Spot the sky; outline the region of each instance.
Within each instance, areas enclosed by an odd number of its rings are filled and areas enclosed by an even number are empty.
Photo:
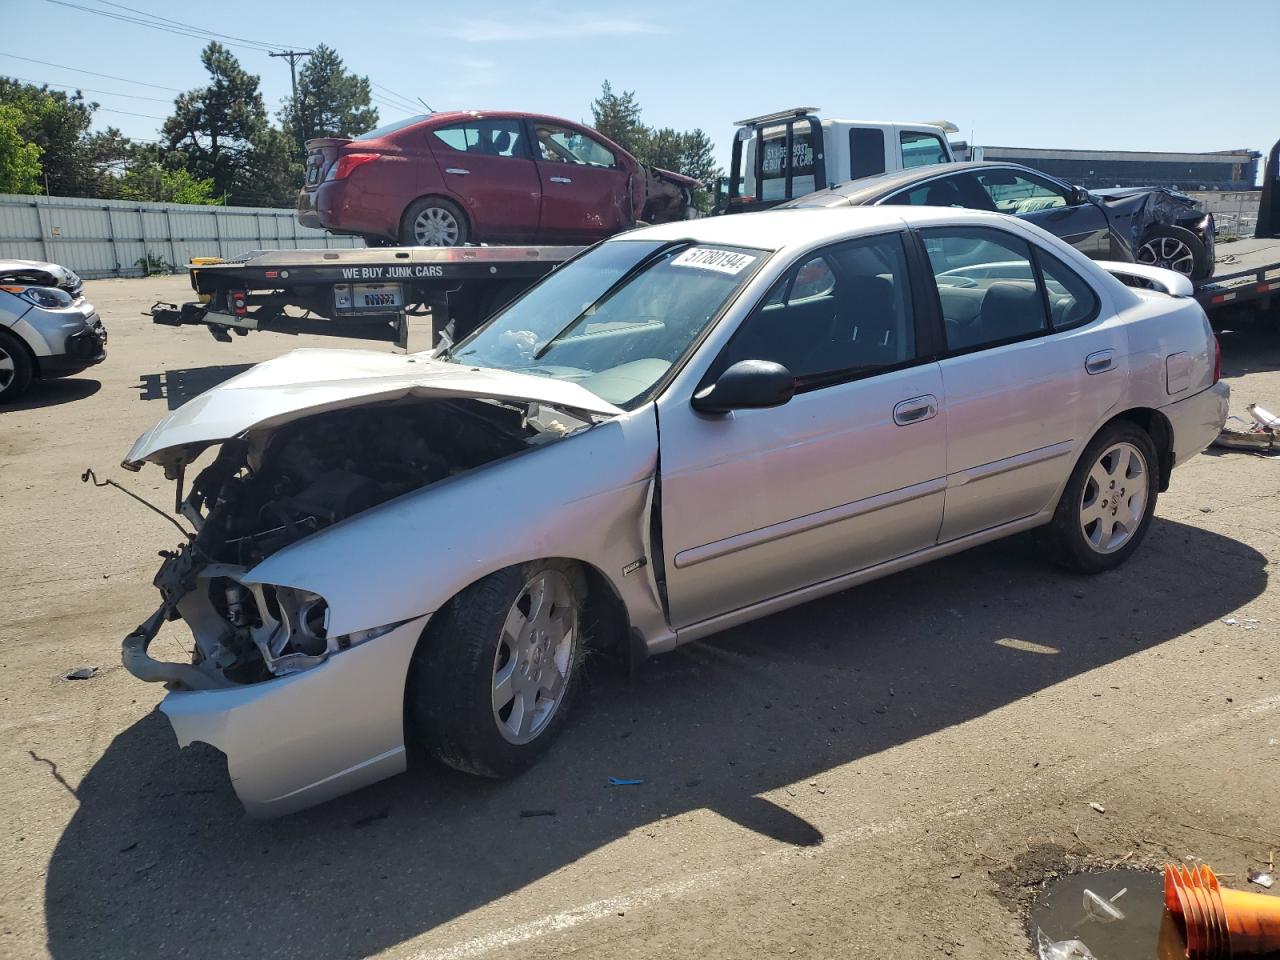
[[[182,5],[151,0],[0,0],[7,26],[0,36],[0,73],[57,86],[79,86],[100,105],[96,127],[115,126],[131,137],[154,140],[175,94],[208,81],[198,57],[205,41],[85,12],[85,8],[132,18],[140,11],[208,30],[297,50],[324,43],[336,48],[350,69],[371,78],[382,122],[410,115],[403,103],[420,98],[436,110],[504,108],[590,120],[590,103],[607,79],[617,91],[634,91],[649,125],[705,129],[727,168],[735,120],[796,106],[818,107],[824,117],[877,120],[951,120],[973,144],[1050,148],[1191,151],[1241,148],[1265,151],[1280,137],[1280,78],[1273,55],[1280,0],[1183,0],[1046,3],[1033,0],[897,0],[875,3],[782,4],[776,0],[647,0],[633,4],[484,0],[464,4],[401,0],[234,0]],[[273,118],[289,88],[289,65],[261,50],[229,45],[246,69],[261,76],[264,98]]]

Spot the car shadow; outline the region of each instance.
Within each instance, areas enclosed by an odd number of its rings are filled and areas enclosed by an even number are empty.
[[[191,399],[219,384],[251,368],[255,364],[245,363],[182,369],[172,369],[157,373],[140,375],[139,391],[140,399],[149,401],[164,399],[169,410],[175,410]]]
[[[227,781],[221,755],[198,745],[180,752],[164,717],[154,712],[118,735],[74,791],[80,806],[56,846],[46,876],[48,948],[57,960],[170,955],[177,947],[189,958],[275,955],[286,938],[291,952],[316,960],[375,954],[536,881],[630,833],[691,809],[708,808],[776,843],[808,847],[824,840],[817,827],[760,795],[961,723],[1108,664],[1157,646],[1234,611],[1265,591],[1265,557],[1238,541],[1182,523],[1157,518],[1139,554],[1122,569],[1094,578],[1076,578],[1043,565],[1028,536],[997,543],[739,627],[648,661],[630,683],[605,663],[593,664],[575,715],[555,749],[527,774],[511,782],[480,781],[438,767],[416,765],[409,773],[291,817],[265,822],[247,821]],[[636,886],[647,882],[645,863],[633,863]],[[644,780],[638,785],[607,786],[610,777]]]
[[[95,394],[103,387],[99,380],[88,378],[68,378],[64,379],[34,379],[21,399],[15,402],[0,405],[0,412],[39,409],[79,401]]]
[[[1277,329],[1280,325],[1280,304],[1263,316],[1240,312],[1217,315],[1212,319],[1222,350],[1222,375],[1227,379],[1253,373],[1280,370],[1280,339],[1277,335]],[[1244,398],[1249,402],[1259,402],[1265,407],[1269,403],[1280,408],[1280,397],[1270,398]]]

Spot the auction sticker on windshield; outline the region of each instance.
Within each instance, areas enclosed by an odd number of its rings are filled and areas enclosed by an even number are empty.
[[[735,275],[739,273],[755,261],[755,256],[726,250],[706,248],[692,247],[679,255],[671,261],[671,265],[704,269]]]

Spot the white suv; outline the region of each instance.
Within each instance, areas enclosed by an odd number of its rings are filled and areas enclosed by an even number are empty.
[[[762,209],[841,183],[874,175],[955,160],[946,136],[958,129],[945,121],[918,123],[891,121],[855,121],[819,118],[813,107],[801,107],[740,121],[733,146],[727,196],[719,206],[719,212],[743,212]]]

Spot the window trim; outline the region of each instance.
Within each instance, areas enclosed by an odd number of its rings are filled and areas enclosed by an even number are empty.
[[[928,317],[922,317],[920,294],[917,286],[912,254],[911,229],[903,228],[844,238],[798,253],[784,268],[782,274],[761,293],[707,367],[694,390],[695,395],[710,386],[728,368],[721,363],[747,324],[765,305],[770,295],[780,282],[785,284],[783,299],[784,304],[789,295],[800,267],[809,261],[843,244],[897,236],[901,246],[910,302],[911,321],[914,343],[914,357],[899,363],[872,368],[862,367],[844,368],[804,377],[795,375],[795,396],[933,362],[937,359],[934,354],[921,354],[922,337],[926,337],[931,345],[932,339]]]

